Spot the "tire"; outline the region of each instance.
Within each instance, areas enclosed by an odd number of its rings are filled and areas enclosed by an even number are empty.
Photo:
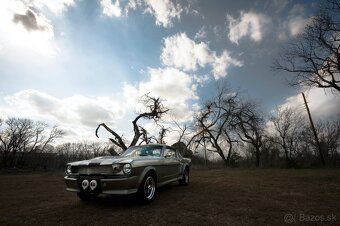
[[[179,185],[185,186],[189,185],[189,179],[190,181],[189,173],[189,169],[186,167],[184,171],[181,179],[179,179]]]
[[[98,195],[99,194],[93,194],[82,192],[77,192],[77,194],[78,198],[82,200],[83,201],[88,201],[86,202],[91,201],[92,201],[96,199]]]
[[[155,198],[157,184],[156,186],[156,175],[155,177],[154,173],[148,172],[143,179],[139,187],[138,191],[138,195],[140,200],[142,204],[148,204],[152,202]]]

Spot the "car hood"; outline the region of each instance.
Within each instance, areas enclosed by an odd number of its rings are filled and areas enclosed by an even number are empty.
[[[99,157],[88,160],[86,160],[74,162],[69,163],[68,165],[76,166],[85,165],[111,165],[117,163],[131,163],[134,161],[142,160],[146,160],[150,158],[151,157],[145,156],[132,157],[118,156],[102,156],[104,157]]]

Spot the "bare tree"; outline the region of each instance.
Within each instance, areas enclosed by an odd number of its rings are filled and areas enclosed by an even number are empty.
[[[164,126],[159,126],[161,127],[159,132],[158,139],[155,139],[157,143],[161,144],[165,144],[165,142],[164,138],[165,138],[167,133],[169,130],[169,128],[165,128]]]
[[[278,137],[277,142],[276,139],[271,140],[280,145],[284,151],[287,166],[292,168],[292,156],[297,138],[301,128],[303,128],[303,124],[304,120],[300,113],[297,110],[290,107],[280,107],[276,109],[276,114],[270,117],[271,122],[273,123],[276,134]]]
[[[148,144],[152,143],[153,136],[151,134],[150,136],[148,132],[144,127],[140,126],[139,126],[141,134],[140,140],[141,140],[139,144],[139,145],[144,144],[142,143]]]
[[[104,127],[107,131],[113,135],[113,138],[109,138],[110,141],[119,147],[123,150],[125,150],[129,147],[131,146],[135,146],[140,139],[143,134],[145,135],[145,129],[141,128],[138,124],[139,119],[145,119],[152,120],[156,123],[161,119],[164,114],[168,112],[169,109],[165,108],[162,103],[161,99],[149,96],[149,94],[145,94],[141,99],[143,103],[146,108],[146,111],[141,113],[132,121],[134,133],[134,136],[132,140],[129,145],[126,145],[126,144],[123,139],[122,135],[120,135],[110,128],[104,123],[99,124],[95,132],[95,134],[98,138],[98,131],[100,127]]]
[[[304,32],[297,40],[293,41],[290,45],[273,64],[274,69],[291,72],[295,75],[290,81],[290,85],[302,85],[308,87],[330,88],[339,92],[340,92],[340,54],[339,50],[340,38],[340,19],[339,14],[340,10],[339,6],[340,2],[337,0],[330,0],[311,20],[307,25]]]
[[[72,161],[76,161],[81,160],[88,159],[100,156],[111,155],[115,156],[119,154],[115,151],[116,147],[110,142],[96,142],[80,141],[82,142],[70,143],[65,143],[58,145],[55,147],[55,151],[57,155],[57,164],[56,164],[58,168],[64,168],[65,164]]]
[[[318,134],[322,148],[322,150],[324,153],[333,164],[336,165],[336,161],[338,156],[338,150],[340,146],[340,121],[339,120],[335,121],[327,121],[323,122],[321,121],[316,124]]]
[[[217,152],[224,162],[227,167],[229,166],[233,144],[233,143],[238,141],[233,139],[231,135],[231,131],[232,127],[230,125],[233,120],[234,112],[236,108],[238,100],[238,93],[231,93],[228,89],[221,87],[218,94],[216,98],[206,103],[200,112],[195,116],[196,128],[197,132],[191,139],[189,143],[195,144],[197,149],[198,145],[206,145],[206,141],[209,144],[214,148],[207,150]],[[227,142],[229,148],[227,156],[225,154],[223,149],[222,144]]]
[[[183,139],[191,133],[188,130],[188,126],[187,124],[181,125],[175,120],[173,120],[174,124],[176,125],[177,129],[174,129],[178,134],[177,142],[182,142]]]
[[[43,140],[42,145],[40,149],[40,152],[44,152],[45,149],[47,145],[52,143],[55,139],[63,137],[65,134],[66,133],[62,130],[58,128],[59,127],[55,125],[55,126],[52,127],[49,134],[46,138],[47,139]]]
[[[251,101],[243,101],[238,108],[237,112],[234,114],[234,118],[233,125],[236,130],[239,137],[242,141],[248,143],[254,147],[255,151],[256,163],[256,167],[260,167],[260,161],[261,153],[262,141],[264,134],[264,122],[265,124],[264,118],[260,112],[258,111],[258,107],[256,103]]]
[[[36,150],[37,146],[41,146],[40,147],[41,152],[43,152],[47,145],[53,142],[56,138],[60,138],[64,135],[63,131],[57,128],[57,126],[52,128],[50,134],[46,137],[44,133],[47,126],[45,123],[39,122],[35,122],[31,119],[19,118],[8,118],[5,122],[0,131],[0,149],[2,153],[2,166],[7,167],[9,162],[9,167],[14,167],[16,162],[17,161],[22,164],[23,162],[25,152],[31,152]],[[19,162],[17,159],[17,153],[22,153]]]
[[[16,154],[26,147],[24,145],[28,143],[31,136],[34,123],[31,119],[10,118],[5,121],[6,127],[1,133],[0,137],[0,141],[2,142],[1,148],[3,153],[3,166],[7,167],[8,160],[10,160],[9,166],[13,168]]]

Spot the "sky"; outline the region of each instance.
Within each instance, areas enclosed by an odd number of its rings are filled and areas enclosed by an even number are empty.
[[[300,88],[289,86],[286,79],[293,75],[271,70],[274,59],[286,48],[287,44],[303,32],[305,26],[318,8],[320,1],[264,0],[252,1],[154,0],[0,0],[0,118],[23,117],[45,121],[52,125],[56,124],[67,133],[62,141],[98,140],[94,135],[95,128],[100,123],[104,122],[129,139],[132,134],[131,122],[141,109],[141,103],[137,100],[145,93],[161,98],[170,111],[164,119],[164,124],[169,127],[173,127],[173,119],[183,124],[191,122],[195,113],[204,102],[215,94],[218,83],[227,83],[230,88],[240,91],[262,104],[264,114],[269,114],[278,106],[293,106],[303,109],[303,105]],[[339,117],[340,97],[322,89],[312,88],[306,92],[311,111],[316,120]],[[142,124],[152,133],[157,133],[158,127],[146,121]],[[176,139],[177,133],[173,130],[168,137],[169,142]],[[110,135],[101,131],[102,141]]]

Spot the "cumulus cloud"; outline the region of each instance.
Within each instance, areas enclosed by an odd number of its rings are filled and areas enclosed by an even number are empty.
[[[145,6],[146,4],[145,12],[149,13],[155,16],[156,20],[156,24],[161,26],[168,27],[172,26],[172,20],[177,18],[178,20],[180,17],[180,15],[182,11],[181,7],[179,4],[175,4],[169,0],[165,0],[161,1],[157,0],[145,0]]]
[[[239,17],[237,18],[232,17],[231,15],[227,14],[227,19],[229,31],[228,37],[231,42],[237,44],[241,38],[249,36],[252,41],[258,42],[262,40],[264,33],[265,28],[270,22],[270,18],[263,14],[258,13],[251,11],[247,12],[241,11]]]
[[[129,0],[125,7],[124,6],[124,11],[126,15],[128,14],[130,10],[135,10],[139,7],[142,7],[142,2],[143,4],[142,0]]]
[[[122,14],[122,10],[120,6],[119,0],[116,0],[114,4],[113,4],[111,0],[101,0],[100,2],[102,9],[103,14],[109,17],[120,17]]]
[[[125,101],[133,106],[138,106],[137,102],[139,97],[147,93],[149,93],[151,96],[160,97],[164,100],[164,105],[171,109],[168,115],[176,118],[181,121],[187,121],[191,119],[193,113],[190,109],[188,103],[190,100],[194,100],[198,98],[195,93],[195,87],[193,87],[194,80],[187,74],[175,68],[163,68],[165,69],[157,68],[149,68],[148,70],[149,80],[142,82],[135,86],[129,84],[125,84],[123,89],[125,98],[128,99]]]
[[[116,0],[113,5],[112,0],[99,0],[103,10],[102,11],[104,15],[111,17],[121,17],[123,11],[125,15],[129,15],[128,14],[130,10],[134,10],[141,9],[144,13],[149,14],[155,17],[155,21],[156,25],[161,26],[167,28],[172,26],[175,19],[180,19],[180,16],[183,11],[182,7],[179,3],[175,3],[170,0],[161,0],[163,1],[155,0],[130,0],[126,2],[121,6],[119,0]]]
[[[19,112],[21,117],[28,117],[35,116],[49,121],[53,121],[59,124],[74,125],[79,125],[92,128],[103,122],[113,122],[124,115],[124,110],[120,108],[118,103],[114,101],[112,97],[87,97],[80,95],[75,95],[65,98],[57,98],[42,92],[30,89],[18,92],[13,95],[7,96],[4,98],[8,108],[13,110]]]
[[[198,65],[202,67],[213,60],[208,46],[207,44],[203,42],[197,43],[189,38],[187,36],[185,33],[181,33],[165,38],[164,41],[164,47],[162,50],[161,59],[164,64],[170,66],[174,66],[182,69],[186,71],[196,70]]]
[[[27,1],[28,3],[36,8],[43,10],[46,8],[47,9],[53,13],[57,15],[61,15],[62,13],[68,9],[68,7],[76,5],[75,4],[75,0],[30,0],[32,1]]]
[[[213,75],[216,80],[227,75],[227,70],[231,65],[241,67],[242,65],[242,64],[239,60],[235,59],[234,59],[230,56],[229,52],[225,50],[220,56],[218,56],[214,55],[214,60],[212,63],[213,70],[212,71]]]
[[[207,43],[203,42],[196,43],[195,41],[190,39],[185,33],[181,33],[165,38],[164,41],[164,48],[162,49],[161,60],[164,65],[171,66],[181,69],[185,71],[195,71],[199,67],[203,68],[207,65],[213,66],[212,72],[216,80],[227,75],[227,69],[231,66],[242,66],[242,63],[236,59],[233,59],[228,51],[224,50],[220,56],[217,55],[215,51],[211,51]]]

